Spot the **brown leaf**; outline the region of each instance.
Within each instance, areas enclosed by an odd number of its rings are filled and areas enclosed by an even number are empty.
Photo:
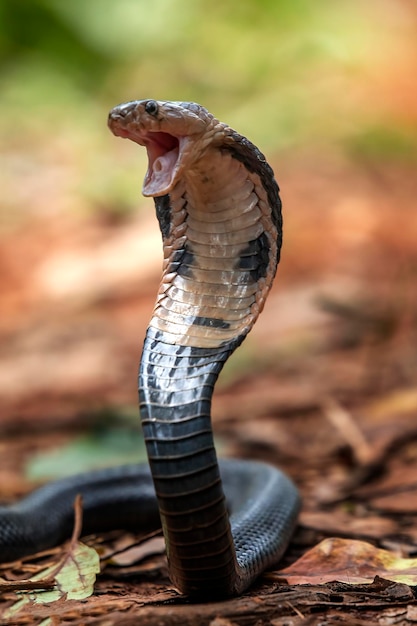
[[[387,420],[390,424],[392,420],[392,415],[406,414],[415,413],[417,410],[417,390],[414,386],[410,388],[402,388],[377,397],[377,399],[370,402],[367,408],[368,415],[376,421],[382,421]]]
[[[371,583],[376,576],[395,582],[411,585],[417,585],[417,559],[405,559],[385,550],[381,550],[370,544],[362,541],[331,538],[323,541],[306,553],[289,567],[274,573],[274,579],[284,579],[290,584],[313,584],[337,581],[352,584]]]
[[[114,555],[111,559],[111,564],[116,564],[121,566],[125,566],[137,563],[150,556],[157,554],[163,554],[165,551],[165,542],[163,537],[157,536],[145,541],[139,545],[136,545],[118,554]]]
[[[343,531],[344,535],[354,536],[364,538],[382,539],[386,536],[398,532],[398,526],[395,521],[384,517],[374,516],[359,517],[340,510],[331,512],[327,511],[302,511],[300,518],[300,524],[304,527],[312,529],[329,534],[339,534]]]

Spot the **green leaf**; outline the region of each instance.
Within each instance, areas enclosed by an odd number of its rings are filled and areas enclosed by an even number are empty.
[[[43,604],[54,602],[62,598],[79,600],[87,598],[93,594],[96,574],[100,572],[100,562],[98,554],[95,550],[80,542],[76,542],[67,555],[61,568],[55,564],[39,573],[29,580],[39,581],[41,588],[42,582],[53,577],[57,586],[53,589],[19,592],[20,599],[2,615],[6,618],[10,618],[17,614],[22,608],[32,603]]]

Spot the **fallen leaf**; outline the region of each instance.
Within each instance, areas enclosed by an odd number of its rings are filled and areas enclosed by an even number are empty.
[[[32,603],[42,604],[54,602],[62,598],[78,600],[84,599],[92,595],[97,574],[100,570],[99,554],[93,549],[79,542],[70,548],[71,550],[59,570],[55,564],[40,572],[30,580],[39,582],[39,589],[35,591],[29,591],[19,592],[20,599],[16,602],[4,613],[3,617],[10,618],[17,614],[23,607]],[[55,581],[55,586],[52,590],[42,588],[43,581],[50,581],[53,577]]]
[[[417,607],[412,605],[411,605],[407,607],[407,613],[406,617],[408,621],[413,622],[417,622]]]
[[[215,617],[211,622],[210,620],[209,626],[237,626],[235,621],[231,622],[229,619],[221,617],[217,616],[219,617]]]
[[[413,514],[417,513],[417,467],[415,467],[414,458],[417,453],[417,448],[415,443],[410,439],[407,448],[403,448],[401,454],[391,462],[387,464],[380,476],[367,484],[363,485],[356,489],[354,494],[355,500],[366,503],[367,509],[371,508],[375,510],[397,513],[409,513]]]
[[[393,520],[387,518],[375,516],[359,517],[342,510],[330,511],[302,511],[299,520],[301,526],[319,531],[328,535],[340,533],[342,528],[345,536],[373,539],[382,539],[388,535],[398,533],[398,524]]]
[[[110,561],[113,565],[127,566],[141,561],[156,554],[163,554],[165,551],[165,541],[163,537],[157,536],[145,541],[139,545],[135,545],[112,557]]]
[[[376,576],[395,582],[413,586],[417,584],[417,559],[402,558],[388,551],[379,549],[371,544],[361,541],[336,538],[326,539],[310,550],[288,568],[272,573],[273,580],[286,580],[288,584],[320,584],[336,581],[351,584],[361,584],[372,583]]]
[[[390,494],[372,499],[371,503],[372,507],[386,512],[395,513],[417,513],[417,490],[415,489],[412,491],[406,491],[403,493],[398,493]]]
[[[67,599],[83,599],[93,594],[96,576],[100,571],[100,566],[99,557],[96,551],[79,541],[74,550],[72,550],[65,564],[55,577],[57,588],[56,590],[46,592],[41,596],[40,600],[36,599],[35,601],[41,601],[42,603],[54,601],[65,595]],[[46,595],[50,598],[45,599]]]
[[[380,395],[377,399],[370,402],[367,408],[367,414],[376,420],[380,419],[387,418],[391,421],[393,414],[414,413],[417,409],[417,390],[414,386],[410,388],[397,389],[384,395]]]

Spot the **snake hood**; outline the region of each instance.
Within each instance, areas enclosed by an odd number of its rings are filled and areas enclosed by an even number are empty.
[[[282,221],[279,191],[272,170],[256,146],[225,123],[221,122],[202,106],[196,103],[147,100],[138,100],[118,105],[109,113],[108,125],[113,134],[129,139],[147,148],[148,168],[143,185],[144,196],[153,196],[164,243],[164,272],[151,325],[155,330],[163,332],[165,342],[204,348],[223,347],[231,342],[235,348],[247,334],[261,311],[275,274],[281,246]]]
[[[115,107],[109,115],[109,126],[114,134],[134,141],[147,149],[149,163],[142,190],[144,196],[158,197],[169,193],[183,174],[185,169],[201,156],[208,144],[214,144],[216,132],[220,134],[227,126],[221,123],[201,105],[195,103],[147,100],[129,102]]]

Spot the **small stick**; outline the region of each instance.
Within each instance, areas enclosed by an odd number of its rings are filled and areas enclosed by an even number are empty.
[[[351,414],[334,399],[330,397],[326,397],[322,403],[322,408],[325,416],[340,433],[348,443],[352,450],[355,457],[360,465],[370,465],[374,460],[374,453],[370,445],[358,425],[353,418]]]

